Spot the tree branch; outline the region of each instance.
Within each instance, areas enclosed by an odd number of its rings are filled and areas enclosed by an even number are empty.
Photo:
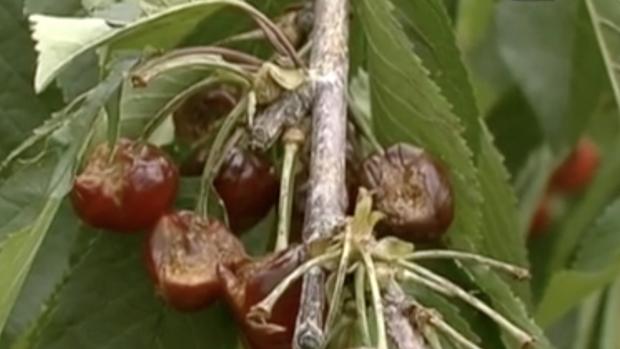
[[[313,44],[310,61],[310,77],[315,96],[312,114],[312,134],[311,145],[310,190],[306,208],[303,237],[305,242],[330,235],[343,224],[346,201],[345,178],[346,127],[348,60],[348,0],[315,0],[314,21],[312,40]],[[300,310],[298,316],[294,342],[294,347],[298,349],[315,349],[321,346],[325,340],[322,328],[324,304],[324,274],[320,268],[315,268],[304,276]]]

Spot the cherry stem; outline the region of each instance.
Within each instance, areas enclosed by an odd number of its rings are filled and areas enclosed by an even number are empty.
[[[370,331],[368,323],[367,309],[366,300],[366,282],[365,278],[366,274],[364,269],[362,265],[358,265],[356,271],[354,280],[355,286],[355,293],[356,307],[360,324],[360,329],[362,334],[362,338],[364,345],[371,345],[371,340]]]
[[[348,225],[344,232],[342,252],[336,275],[336,280],[335,282],[328,313],[324,326],[324,331],[329,337],[329,333],[332,328],[341,307],[342,298],[342,294],[349,264],[352,247],[352,229]]]
[[[212,182],[228,152],[239,140],[243,134],[243,130],[239,130],[231,137],[235,127],[245,113],[247,108],[248,98],[246,94],[226,117],[224,122],[217,134],[212,144],[203,170],[200,193],[197,206],[197,210],[204,218],[208,218],[209,194],[212,187]]]
[[[476,254],[466,252],[443,250],[426,250],[413,253],[405,259],[412,260],[435,259],[453,259],[467,261],[474,261],[492,268],[498,269],[508,273],[521,280],[527,279],[531,276],[527,269],[514,265]]]
[[[341,254],[339,250],[323,254],[309,260],[304,263],[289,274],[272,290],[268,296],[258,303],[251,307],[246,317],[251,321],[261,323],[271,316],[273,308],[277,302],[293,283],[303,276],[308,271],[313,268],[318,267],[335,259]]]
[[[296,128],[291,128],[284,133],[285,151],[281,176],[278,213],[279,217],[278,221],[277,236],[275,247],[275,251],[282,251],[288,247],[290,234],[290,227],[295,189],[295,172],[297,161],[297,157],[300,147],[304,140],[305,136],[302,131]]]
[[[375,315],[377,338],[377,349],[388,349],[387,339],[384,315],[382,299],[381,293],[377,277],[375,266],[373,261],[369,254],[363,251],[360,252],[365,265],[372,296],[373,308]]]
[[[439,330],[458,344],[463,347],[469,349],[483,349],[467,338],[449,324],[443,320],[442,316],[436,311],[425,307],[419,303],[414,299],[410,297],[408,300],[413,304],[415,308],[414,313],[415,311],[416,322],[427,322],[433,327]],[[438,343],[440,349],[441,345],[433,330],[432,332],[425,336],[430,343],[436,343],[433,347],[434,349]]]
[[[397,264],[403,268],[402,273],[403,277],[418,283],[428,288],[436,291],[448,297],[455,297],[460,299],[469,304],[486,315],[493,320],[510,334],[518,340],[522,347],[526,347],[535,341],[533,337],[512,323],[502,315],[449,280],[419,265],[401,260],[397,260]]]

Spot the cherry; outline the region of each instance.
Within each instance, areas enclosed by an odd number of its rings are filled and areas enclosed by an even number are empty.
[[[188,311],[201,309],[209,305],[221,295],[222,287],[217,271],[218,265],[233,268],[246,260],[247,256],[242,244],[220,221],[213,219],[208,220],[190,211],[179,211],[162,216],[155,227],[147,237],[144,251],[145,263],[151,277],[154,281],[158,292],[170,305],[179,310]]]
[[[405,240],[415,242],[432,241],[437,239],[445,233],[453,220],[454,205],[452,188],[444,166],[422,149],[409,144],[399,143],[390,147],[383,153],[377,153],[369,157],[363,162],[362,183],[373,193],[376,208],[384,213],[386,217],[382,223],[389,232]]]
[[[227,115],[235,106],[237,102],[237,92],[232,86],[222,85],[215,88],[209,88],[201,91],[185,100],[183,104],[173,113],[173,120],[175,127],[175,133],[178,140],[186,143],[191,144],[199,140],[205,135],[216,120]]]
[[[214,181],[214,186],[224,203],[228,213],[229,221],[234,232],[241,232],[254,225],[267,214],[278,198],[279,182],[274,169],[268,160],[256,154],[246,150],[235,148],[228,155],[218,175]]]
[[[529,232],[529,237],[537,237],[542,235],[548,228],[551,222],[551,212],[548,198],[546,197],[541,200],[534,214],[530,223]]]
[[[173,205],[178,186],[178,171],[174,164],[164,152],[155,146],[126,139],[120,139],[116,145],[114,155],[110,155],[110,149],[107,143],[98,145],[88,159],[84,169],[75,179],[71,194],[73,206],[80,218],[93,227],[122,232],[134,232],[152,227],[160,216]]]
[[[598,147],[589,138],[582,138],[578,143],[567,159],[555,170],[552,176],[550,185],[552,189],[560,192],[571,193],[583,190],[592,180],[598,167],[600,161],[600,157]]]
[[[265,298],[286,276],[292,272],[304,262],[307,254],[304,245],[296,245],[277,253],[272,254],[244,265],[233,272],[228,268],[221,266],[219,272],[225,286],[225,298],[233,311],[236,319],[242,329],[247,348],[252,349],[290,349],[297,315],[299,308],[301,289],[301,281],[294,283],[277,302],[266,325],[259,325],[248,322],[247,315],[250,309]],[[282,328],[282,331],[274,331],[274,325]]]

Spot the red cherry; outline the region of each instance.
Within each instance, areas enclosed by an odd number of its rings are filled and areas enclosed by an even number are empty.
[[[233,87],[226,85],[213,88],[208,88],[188,98],[173,114],[173,120],[175,127],[175,134],[178,140],[186,143],[191,144],[199,140],[206,134],[217,119],[224,117],[234,108],[237,102],[238,91]]]
[[[362,183],[373,193],[376,208],[387,216],[382,223],[386,228],[387,233],[395,235],[404,240],[415,242],[424,242],[437,240],[446,232],[453,220],[454,212],[454,204],[452,188],[444,166],[422,149],[408,144],[400,143],[390,147],[383,153],[376,153],[365,160],[363,164]]]
[[[145,245],[145,263],[160,295],[174,308],[185,311],[196,310],[206,307],[221,295],[222,287],[217,271],[218,265],[233,268],[247,259],[243,245],[220,221],[213,219],[205,219],[190,211],[180,211],[162,216],[157,225],[147,237]]]
[[[152,227],[160,216],[173,205],[178,186],[178,171],[174,164],[164,152],[155,146],[126,139],[119,139],[114,155],[110,160],[110,151],[107,142],[97,146],[87,161],[84,170],[75,179],[71,194],[73,207],[81,219],[93,227],[122,232],[134,232]]]
[[[226,299],[234,313],[236,318],[242,329],[247,348],[252,349],[290,349],[292,341],[296,319],[299,307],[301,288],[301,282],[299,281],[292,285],[279,300],[276,304],[267,325],[259,325],[248,322],[247,315],[252,306],[263,300],[286,276],[292,272],[304,262],[307,254],[305,248],[300,244],[278,253],[267,256],[261,259],[244,265],[234,272],[227,268],[221,267],[220,274],[225,286]],[[283,331],[273,331],[274,325],[283,329]]]
[[[581,191],[592,181],[600,162],[600,156],[598,148],[589,138],[582,138],[578,143],[576,147],[565,161],[555,170],[551,179],[551,186],[553,190],[569,193]]]
[[[551,222],[551,212],[548,198],[545,196],[541,201],[535,212],[530,224],[529,231],[529,236],[533,238],[543,235],[548,229]]]
[[[214,186],[226,207],[231,227],[235,233],[239,233],[254,225],[267,214],[278,199],[279,181],[272,166],[266,159],[246,150],[235,148],[228,156],[214,182]]]

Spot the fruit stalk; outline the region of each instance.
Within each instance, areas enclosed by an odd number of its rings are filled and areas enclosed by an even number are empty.
[[[315,0],[313,33],[311,39],[313,43],[310,60],[310,79],[315,95],[312,113],[312,127],[310,177],[310,190],[306,207],[303,237],[304,242],[331,235],[337,228],[343,224],[346,201],[345,177],[347,108],[348,42],[349,16],[347,0]],[[323,287],[325,276],[321,269],[315,268],[304,275],[300,309],[297,320],[294,343],[296,349],[314,349],[322,346],[325,339],[322,330],[322,318],[325,300]]]

